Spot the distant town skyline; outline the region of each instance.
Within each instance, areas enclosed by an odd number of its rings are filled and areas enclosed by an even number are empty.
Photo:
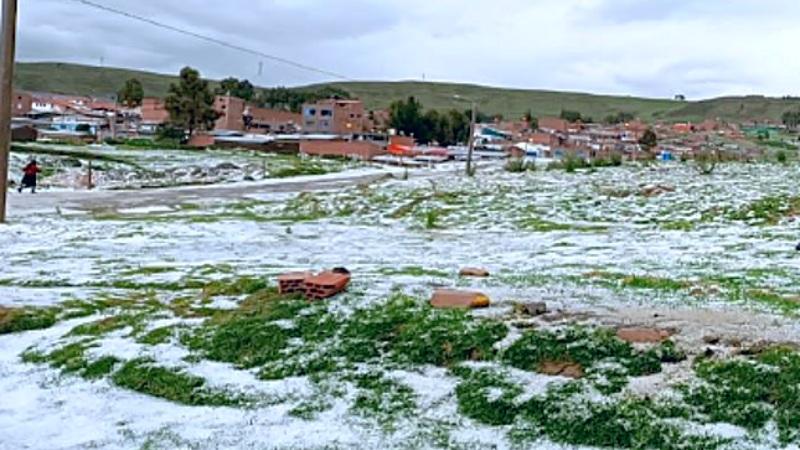
[[[795,20],[800,17],[800,3],[789,0],[535,0],[498,0],[490,2],[443,0],[340,0],[198,1],[150,0],[94,0],[100,3],[185,29],[362,80],[423,80],[470,83],[503,87],[573,91],[666,98],[682,93],[690,99],[753,94],[777,96],[800,94],[797,78],[800,69],[793,46],[800,36]],[[174,73],[187,64],[197,68],[208,78],[235,76],[263,86],[298,85],[334,80],[328,77],[262,59],[65,0],[42,0],[19,3],[18,61],[60,61]]]

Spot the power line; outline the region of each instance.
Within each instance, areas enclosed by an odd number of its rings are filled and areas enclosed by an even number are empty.
[[[235,50],[257,56],[290,66],[303,70],[337,78],[347,81],[355,81],[350,78],[334,72],[314,67],[277,56],[269,54],[256,50],[184,29],[125,11],[93,2],[89,0],[73,0],[79,3],[97,9],[149,24],[164,29],[192,37]]]

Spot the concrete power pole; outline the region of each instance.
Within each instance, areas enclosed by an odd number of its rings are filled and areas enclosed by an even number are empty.
[[[15,56],[16,23],[17,13],[17,0],[2,0],[2,29],[0,33],[1,57],[0,64],[0,223],[6,223],[6,204],[8,188],[8,174],[11,133],[11,121],[13,97],[13,76]]]
[[[468,142],[468,149],[466,169],[466,174],[471,177],[473,173],[472,163],[474,147],[475,142],[474,137],[476,129],[476,113],[477,105],[473,100],[472,104],[471,115],[470,134]]]

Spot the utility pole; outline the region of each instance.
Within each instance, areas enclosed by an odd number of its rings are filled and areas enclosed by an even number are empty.
[[[0,45],[2,46],[0,54],[0,223],[6,223],[6,204],[8,188],[8,173],[11,133],[11,120],[13,97],[13,74],[15,55],[16,22],[17,12],[17,0],[2,0],[2,29],[0,33]]]
[[[472,162],[475,143],[474,138],[476,127],[477,103],[474,99],[467,98],[457,94],[452,96],[453,99],[464,102],[469,102],[471,105],[471,113],[468,142],[468,150],[466,168],[466,172],[467,176],[471,176],[474,174],[472,166]]]
[[[472,104],[471,113],[470,134],[468,142],[468,150],[466,168],[467,176],[473,176],[472,162],[474,146],[474,139],[476,124],[476,111],[477,107],[475,102],[473,100]]]

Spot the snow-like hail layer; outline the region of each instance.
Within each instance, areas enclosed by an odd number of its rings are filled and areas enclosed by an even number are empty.
[[[710,177],[699,177],[691,168],[675,165],[657,169],[623,168],[576,175],[554,172],[514,175],[487,166],[475,181],[466,181],[443,170],[434,177],[436,190],[482,189],[481,206],[511,199],[519,206],[532,206],[543,219],[566,224],[602,224],[605,228],[526,231],[511,226],[519,212],[511,208],[495,211],[488,217],[457,221],[454,227],[426,230],[371,210],[365,217],[331,218],[291,224],[241,219],[203,222],[176,220],[97,220],[78,208],[74,214],[37,212],[18,216],[0,232],[0,260],[6,262],[0,296],[3,305],[53,305],[69,298],[90,298],[101,289],[87,285],[122,278],[151,281],[176,281],[207,266],[224,266],[237,275],[271,276],[287,271],[346,266],[355,274],[352,290],[360,292],[363,304],[379,302],[397,285],[407,292],[428,295],[436,285],[481,289],[494,300],[493,307],[476,314],[498,316],[510,313],[513,301],[545,300],[551,309],[584,314],[601,323],[647,323],[656,318],[683,331],[676,339],[700,341],[704,335],[738,333],[753,339],[800,342],[800,326],[764,308],[732,303],[713,296],[700,302],[685,292],[639,291],[571,281],[593,270],[690,280],[767,268],[772,274],[768,287],[789,294],[800,274],[800,263],[793,253],[795,226],[789,219],[764,229],[741,222],[712,221],[689,231],[668,231],[655,224],[663,220],[699,220],[702,212],[720,207],[738,208],[766,195],[799,195],[798,170],[776,166],[725,165]],[[230,386],[288,401],[254,409],[187,407],[113,387],[108,381],[88,382],[76,377],[59,376],[54,369],[22,363],[18,355],[31,346],[58,340],[80,321],[66,321],[46,330],[0,336],[0,448],[137,448],[150,439],[177,447],[230,448],[332,447],[379,448],[401,445],[374,428],[350,417],[343,403],[309,421],[287,415],[295,400],[314,390],[306,378],[261,382],[252,374],[217,362],[184,363],[186,352],[173,343],[148,348],[111,333],[91,355],[146,356],[205,378],[211,386]],[[455,380],[439,369],[427,368],[418,372],[389,372],[412,388],[425,412],[424,421],[458,415],[452,392]],[[456,441],[483,446],[509,447],[504,431],[463,421]],[[432,186],[428,177],[375,185],[389,196]],[[512,372],[513,377],[527,383],[526,396],[536,394],[558,378]],[[483,281],[457,278],[461,266],[485,266],[494,276]],[[171,205],[120,208],[118,213],[146,216],[173,212]],[[279,204],[295,195],[269,193],[270,182],[248,198]],[[387,274],[389,270],[413,266],[444,272],[448,276]],[[635,194],[646,185],[669,185],[676,190],[650,199]],[[324,201],[340,202],[352,189],[344,188],[325,193]],[[665,379],[638,382],[636,390],[658,389]],[[158,273],[123,275],[140,267],[163,267]],[[25,281],[53,281],[53,288],[25,287]],[[716,433],[737,438],[741,430],[720,426]],[[242,200],[220,198],[209,209]],[[231,300],[219,299],[211,306],[232,308]],[[494,195],[506,186],[511,193]]]

